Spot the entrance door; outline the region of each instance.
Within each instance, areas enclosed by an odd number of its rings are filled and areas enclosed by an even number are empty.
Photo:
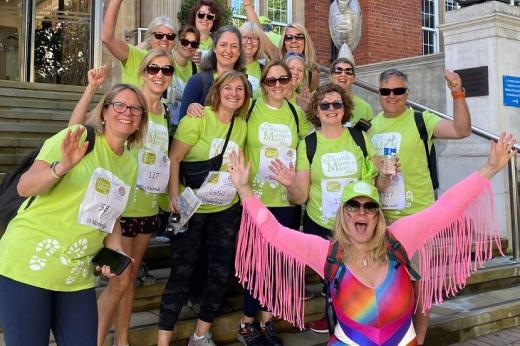
[[[22,0],[13,0],[9,1],[0,1],[0,80],[10,80],[19,81],[21,72],[23,50],[24,34],[23,36]]]

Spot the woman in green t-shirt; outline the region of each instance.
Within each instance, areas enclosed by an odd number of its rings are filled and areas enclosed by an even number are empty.
[[[136,146],[144,139],[148,120],[145,97],[133,86],[119,84],[109,89],[87,123],[95,129],[95,141],[91,151],[86,155],[88,144],[84,127],[76,126],[63,130],[46,141],[30,169],[23,174],[18,185],[18,192],[23,196],[34,196],[23,203],[14,219],[9,224],[5,234],[0,241],[0,322],[7,345],[42,345],[48,343],[51,328],[58,345],[96,345],[97,317],[95,283],[91,259],[104,246],[123,253],[119,217],[125,208],[131,185],[135,183],[137,167],[131,160],[131,154],[127,148]],[[110,271],[104,268],[102,274],[110,276]]]
[[[187,17],[187,23],[192,26],[197,28],[199,30],[201,43],[200,48],[200,52],[197,56],[195,62],[200,63],[202,57],[204,57],[211,52],[213,46],[212,33],[216,32],[220,28],[221,14],[217,3],[213,0],[200,0],[192,6]]]
[[[290,70],[292,75],[291,84],[291,88],[288,89],[288,93],[286,96],[287,99],[294,104],[298,104],[305,112],[310,99],[310,92],[308,88],[305,73],[305,62],[302,54],[294,53],[289,53],[285,55],[284,60],[287,64]]]
[[[200,296],[200,311],[194,332],[190,337],[190,345],[196,341],[204,339],[204,344],[212,345],[210,330],[214,317],[225,295],[228,279],[231,274],[235,250],[235,240],[240,220],[241,210],[236,192],[229,178],[227,168],[229,152],[243,150],[247,131],[247,124],[242,115],[246,112],[251,94],[246,77],[242,72],[229,71],[218,77],[208,96],[209,106],[204,107],[204,117],[183,117],[175,134],[171,154],[171,170],[169,186],[170,208],[175,211],[181,212],[178,202],[179,192],[184,190],[186,185],[193,189],[202,204],[188,221],[188,231],[172,236],[172,253],[171,272],[162,297],[159,318],[158,346],[170,345],[172,333],[183,305],[186,303],[193,275],[199,275],[195,271],[200,254],[200,248],[204,245],[207,250],[208,260],[207,280]],[[189,174],[189,164],[199,166],[208,160],[218,157],[223,153],[221,164],[213,165],[208,174],[193,182]]]
[[[260,89],[260,80],[263,66],[258,60],[264,57],[263,48],[263,43],[260,39],[265,38],[262,28],[258,24],[251,22],[245,22],[240,28],[240,32],[242,36],[242,41],[246,72],[248,79],[251,84],[253,94],[256,98]]]

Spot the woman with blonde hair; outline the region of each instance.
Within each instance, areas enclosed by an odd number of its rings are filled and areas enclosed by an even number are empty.
[[[264,64],[262,64],[258,61],[264,57],[263,47],[265,43],[261,41],[265,36],[262,29],[258,24],[251,22],[245,22],[239,29],[242,37],[242,41],[244,57],[245,71],[251,84],[253,95],[257,96],[257,93],[260,89],[260,80]]]

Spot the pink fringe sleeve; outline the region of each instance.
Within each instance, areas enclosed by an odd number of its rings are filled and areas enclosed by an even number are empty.
[[[305,234],[282,226],[262,203],[255,197],[249,197],[242,202],[244,207],[238,239],[235,263],[236,275],[243,286],[275,315],[302,329],[304,328],[304,309],[305,265],[310,267],[323,277],[326,258],[328,252],[329,242],[317,236]]]
[[[492,258],[492,248],[494,242],[500,249],[500,236],[495,220],[493,194],[489,180],[476,172],[449,189],[430,207],[418,213],[398,220],[389,229],[402,244],[411,258],[417,250],[420,255],[420,269],[422,277],[420,293],[424,296],[422,310],[425,311],[431,308],[432,303],[439,304],[443,302],[443,297],[452,296],[464,287],[467,279],[471,273],[484,266],[484,261]],[[472,248],[474,248],[474,262],[472,263]]]

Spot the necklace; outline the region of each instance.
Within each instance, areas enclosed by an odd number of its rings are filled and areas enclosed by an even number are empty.
[[[363,258],[362,261],[362,263],[364,267],[368,267],[368,260],[367,258]]]

